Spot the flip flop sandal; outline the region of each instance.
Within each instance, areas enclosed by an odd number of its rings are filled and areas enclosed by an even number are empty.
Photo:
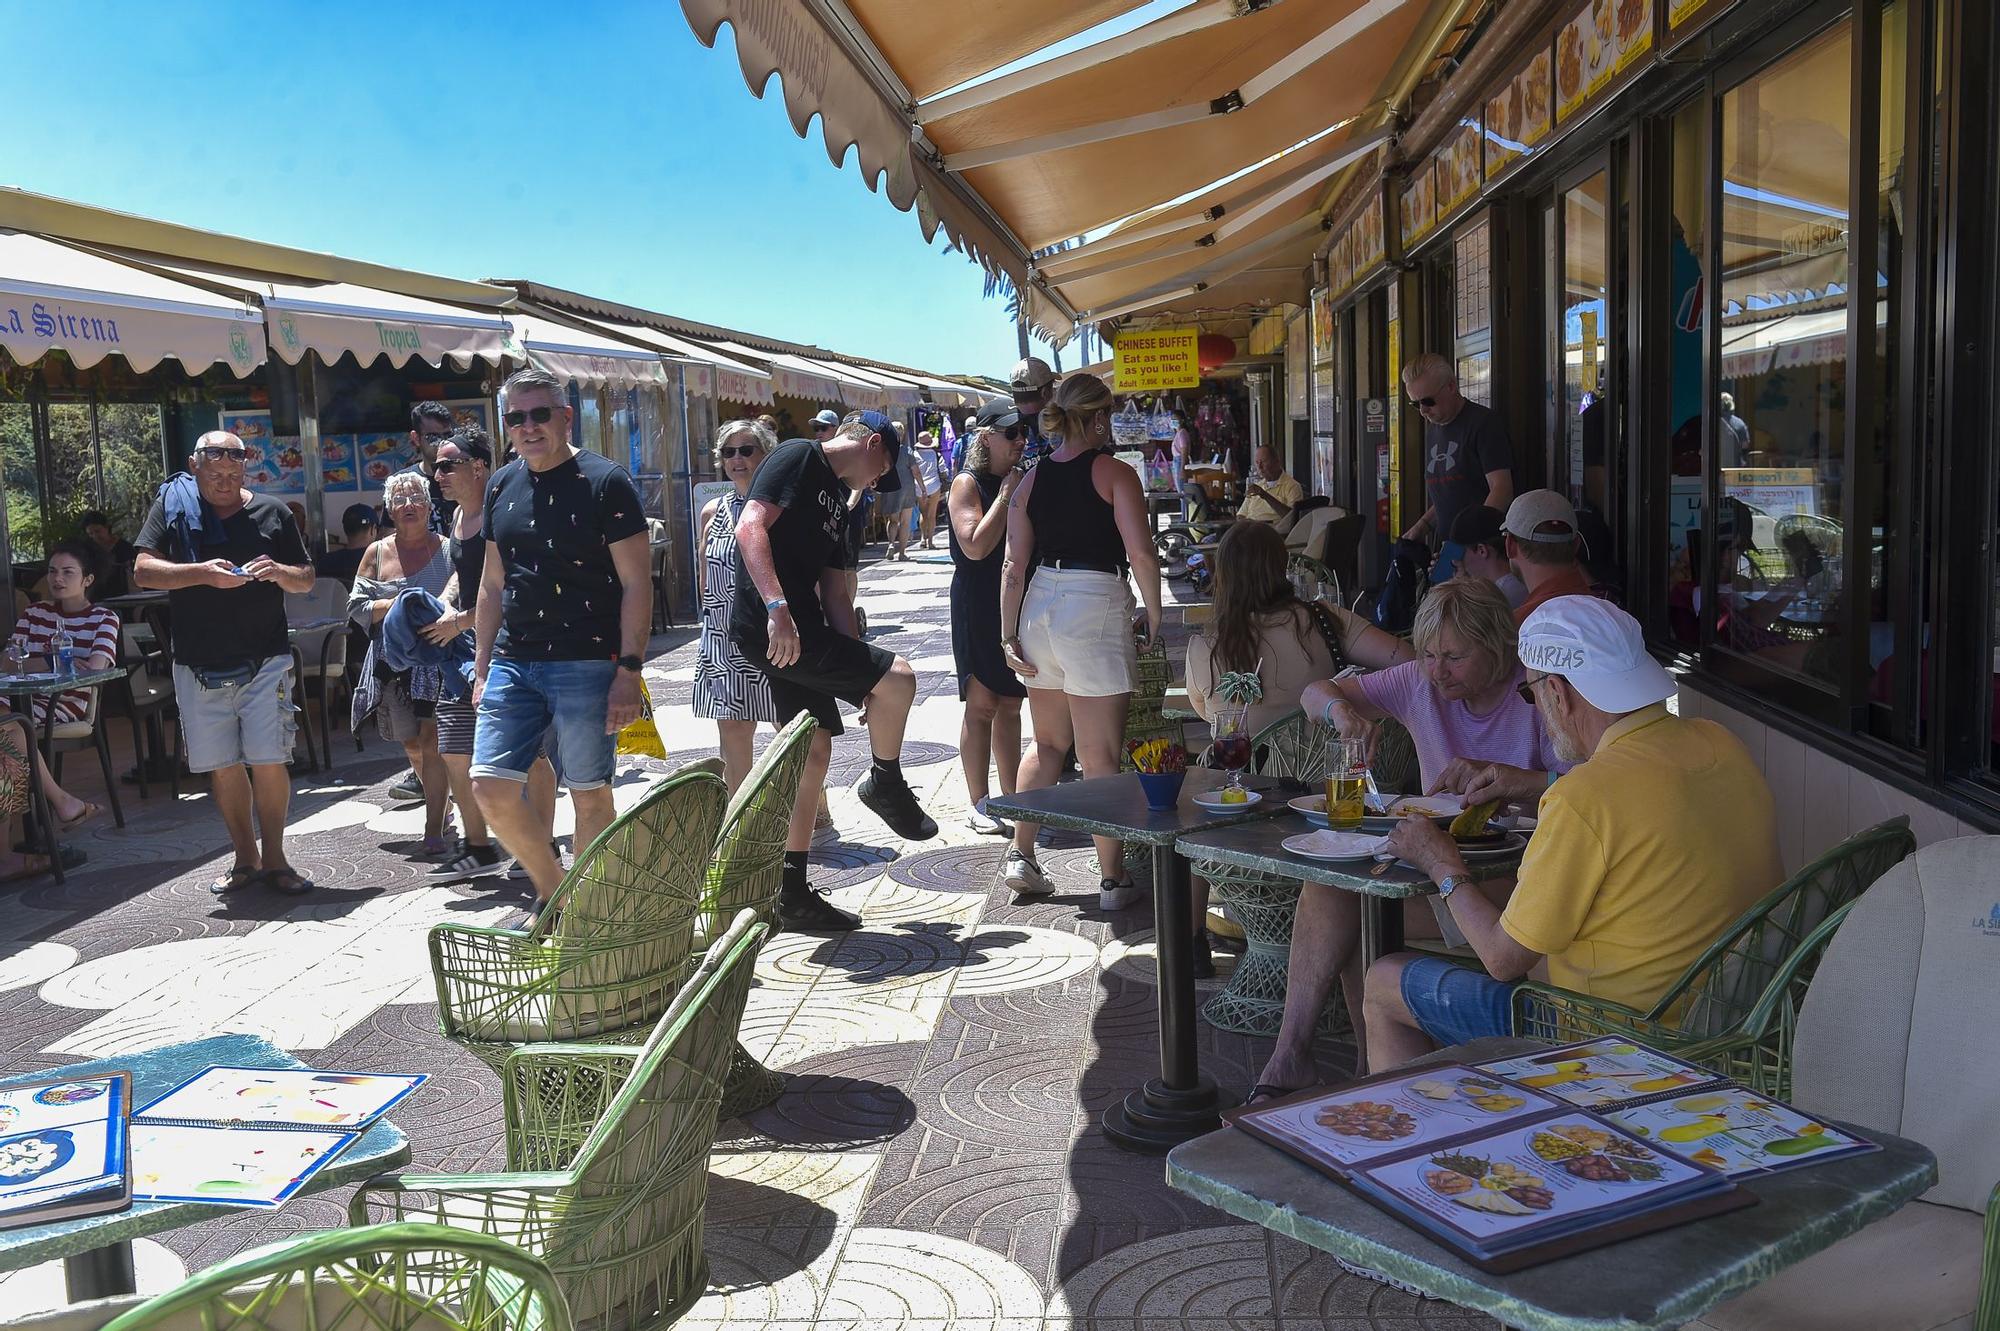
[[[261,870],[241,867],[235,867],[209,884],[209,890],[212,895],[221,896],[261,879],[263,875]]]
[[[266,871],[260,875],[264,886],[280,894],[297,896],[307,894],[314,889],[315,884],[301,875],[294,869],[287,867],[282,869]]]
[[[48,856],[40,853],[24,854],[24,860],[30,861],[17,870],[0,876],[0,884],[24,881],[44,875],[49,872]]]
[[[87,821],[103,815],[105,811],[102,805],[86,802],[82,811],[72,818],[65,820],[58,820],[55,825],[58,832],[62,834],[70,833]]]

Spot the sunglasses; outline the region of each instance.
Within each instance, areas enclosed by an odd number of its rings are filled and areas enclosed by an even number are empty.
[[[242,465],[247,459],[248,453],[247,449],[212,446],[208,446],[197,449],[198,455],[205,461],[216,463],[228,462]]]
[[[439,459],[434,463],[434,472],[441,474],[449,473],[461,467],[470,466],[475,459],[461,457],[450,459]]]
[[[545,405],[523,410],[511,410],[503,413],[503,421],[509,427],[519,427],[531,421],[536,424],[546,424],[553,416],[556,409],[552,406]]]
[[[1517,693],[1523,701],[1532,707],[1537,705],[1536,695],[1534,691],[1536,686],[1551,677],[1544,675],[1532,680],[1525,681],[1517,686]]]
[[[1438,399],[1434,396],[1425,396],[1410,399],[1412,405],[1425,409],[1435,407]]]
[[[1002,432],[1004,438],[1010,441],[1019,441],[1026,437],[1027,433],[1024,427],[1017,425],[1008,427]]]
[[[719,458],[726,459],[740,457],[747,458],[752,456],[759,450],[757,445],[746,445],[742,446],[728,446],[718,449]]]

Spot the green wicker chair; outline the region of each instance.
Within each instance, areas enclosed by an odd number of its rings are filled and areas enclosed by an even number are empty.
[[[569,1331],[573,1323],[565,1301],[547,1265],[514,1245],[489,1236],[410,1222],[310,1234],[242,1253],[194,1276],[175,1289],[153,1296],[122,1295],[73,1305],[6,1324],[13,1331]]]
[[[514,1050],[503,1069],[507,1172],[463,1175],[400,1173],[383,1174],[360,1186],[349,1207],[357,1225],[379,1207],[398,1219],[419,1219],[490,1233],[519,1244],[547,1261],[579,1324],[610,1331],[663,1325],[681,1316],[705,1290],[708,1272],[703,1247],[703,1218],[717,1114],[756,954],[768,928],[746,909],[713,945],[642,1046],[540,1045]]]
[[[705,875],[722,812],[725,788],[719,775],[695,769],[664,779],[581,852],[533,932],[440,923],[428,935],[442,1033],[497,1069],[516,1045],[537,1041],[590,1039],[645,1029],[666,1010],[688,967]]]
[[[1646,1012],[1532,981],[1520,985],[1514,997],[1514,1030],[1517,1035],[1565,1043],[1611,1034],[1628,1034],[1734,1078],[1766,1094],[1786,1099],[1790,1093],[1792,1043],[1798,1012],[1826,941],[1832,936],[1819,927],[1916,848],[1907,818],[1899,816],[1852,836],[1813,861],[1741,915]]]
[[[726,809],[708,868],[696,925],[696,947],[706,947],[739,912],[747,909],[775,929],[776,902],[782,881],[783,855],[789,823],[816,723],[803,713],[780,731],[749,771]],[[764,1067],[738,1043],[734,1048],[721,1113],[723,1119],[738,1117],[773,1102],[783,1086],[782,1076]]]

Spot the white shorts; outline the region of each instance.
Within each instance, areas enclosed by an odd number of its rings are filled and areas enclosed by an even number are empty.
[[[1127,580],[1112,573],[1036,566],[1024,599],[1018,631],[1024,656],[1037,672],[1021,680],[1030,689],[1059,689],[1074,697],[1101,697],[1132,693],[1134,688],[1135,646],[1131,625],[1134,603]]]
[[[174,669],[175,693],[189,771],[198,774],[238,765],[275,766],[290,762],[299,709],[290,699],[291,656],[283,653],[262,660],[255,674],[242,683],[204,689],[191,667],[176,662]]]

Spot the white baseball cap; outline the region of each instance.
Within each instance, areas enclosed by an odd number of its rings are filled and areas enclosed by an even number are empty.
[[[1671,675],[1647,652],[1638,620],[1609,602],[1581,593],[1552,598],[1531,612],[1519,630],[1519,657],[1527,669],[1564,678],[1593,706],[1611,715],[1633,712],[1673,696],[1678,689]]]

